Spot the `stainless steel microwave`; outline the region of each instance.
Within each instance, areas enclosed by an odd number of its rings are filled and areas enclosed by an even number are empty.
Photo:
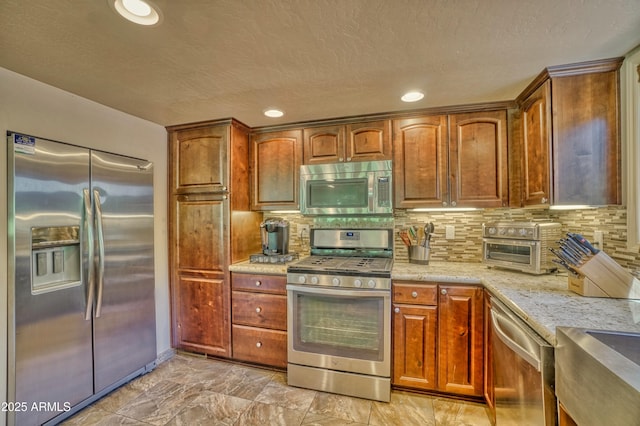
[[[314,165],[302,165],[300,171],[300,209],[302,214],[309,215],[361,215],[365,214],[388,215],[393,214],[392,199],[392,164],[391,160],[378,161],[337,163]]]

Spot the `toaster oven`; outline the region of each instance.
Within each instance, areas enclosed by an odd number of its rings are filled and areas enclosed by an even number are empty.
[[[483,224],[483,235],[482,258],[483,263],[490,267],[495,267],[514,270],[532,274],[545,274],[557,270],[556,264],[551,260],[555,257],[548,248],[557,248],[557,242],[561,237],[561,224],[553,222],[494,222]]]

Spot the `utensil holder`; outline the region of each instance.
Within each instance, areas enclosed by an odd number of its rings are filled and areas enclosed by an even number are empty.
[[[417,245],[413,245],[408,247],[409,261],[410,263],[427,265],[429,263],[430,251],[430,247],[428,246]]]

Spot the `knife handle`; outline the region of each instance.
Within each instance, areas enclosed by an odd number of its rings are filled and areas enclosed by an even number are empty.
[[[578,234],[568,233],[567,235],[574,239],[576,241],[584,247],[588,249],[591,253],[595,255],[599,252],[599,250],[592,246],[590,242],[585,238],[582,235]]]

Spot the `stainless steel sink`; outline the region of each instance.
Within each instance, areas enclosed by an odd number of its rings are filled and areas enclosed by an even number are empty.
[[[565,327],[557,327],[557,346],[555,351],[556,375],[556,395],[567,411],[580,426],[595,425],[629,425],[636,424],[640,418],[640,334]]]

